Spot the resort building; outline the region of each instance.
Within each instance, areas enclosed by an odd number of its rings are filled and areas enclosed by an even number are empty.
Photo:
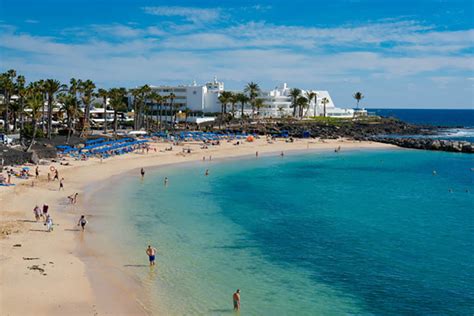
[[[214,80],[203,85],[198,85],[195,81],[190,85],[166,86],[150,86],[152,91],[164,97],[168,97],[172,93],[174,94],[173,105],[175,108],[179,108],[183,110],[187,108],[193,112],[211,113],[220,112],[221,106],[218,100],[219,95],[224,91],[224,83],[218,81],[215,77]],[[154,104],[149,99],[149,103],[153,112],[159,109],[159,104]],[[133,103],[133,97],[129,96],[129,104]],[[171,100],[167,99],[164,104],[169,104]]]
[[[258,115],[262,117],[274,117],[291,116],[293,113],[292,102],[292,98],[290,94],[291,88],[289,88],[285,82],[283,84],[270,91],[262,91],[259,97],[264,99],[264,106],[258,111]],[[336,108],[334,103],[328,91],[308,90],[301,90],[301,95],[306,97],[307,93],[311,92],[315,93],[316,97],[312,99],[307,108],[303,112],[303,117],[319,116],[338,117],[354,117],[354,110],[348,109]],[[252,109],[248,109],[245,114],[250,114]],[[323,100],[327,101],[326,105],[323,104]]]

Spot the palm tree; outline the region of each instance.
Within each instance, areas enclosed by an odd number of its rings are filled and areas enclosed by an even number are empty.
[[[221,104],[221,113],[219,123],[219,128],[221,128],[221,124],[224,119],[224,115],[226,111],[227,104],[230,100],[229,99],[229,93],[225,91],[223,91],[219,97],[218,98],[218,99]]]
[[[223,114],[226,114],[227,112],[227,104],[231,102],[232,94],[233,96],[232,92],[228,91],[223,91],[220,95],[224,97],[224,103],[221,102],[221,109]]]
[[[19,97],[20,109],[20,130],[21,132],[23,130],[24,126],[24,100],[26,92],[25,83],[25,77],[21,75],[19,75],[16,80],[16,92]],[[20,140],[22,137],[22,133],[20,132]]]
[[[190,108],[186,107],[185,107],[183,111],[183,112],[185,115],[185,123],[187,123],[187,118],[188,118],[190,113],[192,112]]]
[[[38,88],[39,84],[38,82],[35,84],[33,83],[28,86],[26,96],[26,104],[29,109],[31,109],[31,115],[33,131],[31,141],[26,151],[30,150],[35,141],[37,130],[37,121],[41,116],[40,110],[44,105],[43,94],[42,96],[41,90]]]
[[[244,108],[245,104],[249,102],[250,98],[246,95],[243,93],[238,93],[236,96],[237,101],[240,102],[241,106],[241,121],[243,121],[244,117]]]
[[[89,128],[90,114],[90,108],[96,85],[90,80],[83,81],[79,80],[78,83],[78,91],[80,92],[82,101],[84,106],[84,124],[82,134]]]
[[[100,88],[99,90],[98,88],[97,96],[102,98],[103,99],[103,103],[104,113],[103,112],[104,118],[104,124],[103,128],[104,134],[107,134],[107,102],[108,92],[106,89]]]
[[[140,99],[141,94],[139,88],[134,88],[129,90],[133,98],[133,102],[134,120],[134,130],[137,130],[138,128],[138,117],[140,102],[141,102]]]
[[[111,88],[108,93],[110,98],[110,100],[109,104],[114,111],[114,124],[113,126],[114,136],[116,136],[118,119],[117,120],[117,115],[118,111],[122,111],[126,109],[126,105],[124,101],[127,91],[125,88]]]
[[[53,110],[55,98],[55,94],[65,88],[65,86],[60,83],[60,81],[52,79],[47,79],[44,83],[44,91],[45,91],[47,95],[48,107],[48,116],[47,135],[48,139],[51,139],[52,133],[52,122]]]
[[[13,126],[13,131],[14,133],[17,129],[17,127],[18,117],[21,116],[21,105],[19,100],[16,100],[10,104],[10,112],[12,116]]]
[[[0,88],[3,92],[5,109],[4,114],[4,128],[6,133],[10,132],[9,131],[9,120],[10,116],[9,112],[10,108],[11,96],[13,95],[15,88],[13,80],[16,76],[16,70],[11,69],[6,72],[1,74],[0,79]]]
[[[255,101],[255,106],[257,110],[257,116],[261,115],[260,114],[260,109],[264,107],[265,107],[264,99],[260,98],[257,98]]]
[[[173,106],[174,100],[176,97],[177,96],[173,93],[170,93],[167,98],[168,100],[169,98],[169,104],[171,117],[173,120]],[[174,129],[174,122],[172,122],[172,129]]]
[[[252,118],[254,117],[255,107],[256,106],[255,101],[260,92],[260,88],[257,83],[251,82],[249,83],[248,83],[244,89],[244,92],[248,94],[249,100],[252,107]]]
[[[316,97],[316,93],[312,91],[306,91],[306,93],[305,94],[308,101],[308,108],[309,110],[309,106],[312,100]],[[314,114],[315,116],[315,113]]]
[[[292,99],[292,103],[291,107],[293,108],[293,117],[296,117],[297,109],[298,103],[297,105],[297,100],[298,98],[301,94],[301,90],[297,88],[294,88],[290,90],[290,95]]]
[[[162,130],[163,122],[162,117],[163,119],[163,114],[165,114],[165,111],[163,111],[163,107],[164,107],[168,99],[168,96],[164,95],[165,96],[161,96],[161,102],[159,108],[159,117],[160,117],[159,121],[160,131]]]
[[[70,138],[73,130],[72,123],[76,116],[78,112],[77,104],[77,100],[75,96],[71,94],[69,94],[62,93],[58,95],[58,100],[60,101],[61,105],[60,111],[66,114],[68,133],[66,143],[69,143]]]
[[[238,101],[239,103],[238,97],[237,99],[237,94],[231,92],[230,99],[229,97],[229,101],[231,104],[231,110],[232,118],[235,118],[235,106]]]
[[[154,109],[155,107],[154,111],[151,111],[152,118],[153,120],[153,115],[155,118],[154,120],[156,123],[157,119],[157,108],[158,104],[160,104],[162,98],[161,95],[160,95],[154,91],[153,91],[148,95],[148,99],[155,105]]]
[[[145,84],[145,85],[139,88],[141,102],[140,103],[140,108],[138,114],[138,127],[141,128],[143,127],[143,120],[144,113],[146,117],[145,111],[147,106],[147,99],[152,90],[149,86]]]
[[[308,100],[307,98],[303,96],[299,96],[296,101],[297,106],[299,110],[300,117],[302,117],[303,109],[307,107],[308,105]]]
[[[364,95],[360,92],[356,92],[353,96],[353,98],[357,100],[357,110],[359,107],[359,103],[364,97]]]
[[[323,105],[323,116],[326,117],[326,104],[331,102],[329,100],[329,99],[325,97],[321,100],[321,102]]]

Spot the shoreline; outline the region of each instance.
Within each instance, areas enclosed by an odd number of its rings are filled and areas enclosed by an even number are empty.
[[[57,163],[53,164],[65,178],[66,191],[58,197],[57,182],[36,181],[35,186],[31,187],[32,180],[19,180],[17,186],[4,188],[0,192],[0,211],[2,215],[2,232],[5,226],[12,226],[11,231],[18,231],[0,240],[0,248],[2,252],[0,257],[1,277],[0,286],[3,290],[0,296],[0,311],[6,315],[29,314],[83,314],[112,313],[147,314],[146,303],[137,302],[136,293],[142,294],[140,287],[123,276],[123,281],[117,278],[121,274],[112,272],[104,276],[104,271],[92,269],[97,258],[90,253],[80,253],[94,243],[93,237],[95,233],[87,231],[83,233],[78,232],[75,226],[80,210],[90,206],[83,198],[93,195],[95,185],[106,182],[116,176],[141,168],[166,167],[170,165],[202,161],[203,154],[217,160],[250,157],[258,150],[262,157],[281,152],[327,151],[341,146],[342,150],[391,149],[399,147],[373,142],[368,142],[332,140],[317,142],[313,140],[297,140],[293,143],[278,141],[269,145],[263,138],[253,143],[245,143],[237,147],[224,141],[220,146],[201,149],[198,143],[175,146],[173,151],[161,152],[169,143],[151,143],[152,148],[157,148],[157,152],[146,154],[133,153],[109,159],[101,163],[96,159],[85,161],[71,161],[72,166],[61,166]],[[48,203],[56,225],[53,233],[43,233],[44,226],[31,220],[33,216],[32,210],[35,204]],[[66,196],[79,191],[79,202],[75,205],[66,205]],[[183,155],[179,152],[185,147],[193,148],[192,154]],[[40,166],[40,178],[45,178],[48,166]],[[34,265],[44,269],[44,273],[27,269]],[[22,258],[40,258],[26,261]],[[91,207],[89,211],[93,217],[94,211]],[[94,223],[89,223],[88,228],[94,227]],[[12,246],[21,243],[21,248]],[[26,303],[22,303],[21,297],[26,299]],[[106,256],[106,251],[100,256]]]

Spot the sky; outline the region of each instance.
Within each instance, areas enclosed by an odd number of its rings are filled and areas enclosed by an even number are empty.
[[[474,0],[407,0],[389,1],[379,0],[283,1],[209,0],[193,1],[97,0],[91,1],[67,0],[0,0],[0,72],[14,68],[29,81],[50,78],[55,78],[67,83],[70,78],[91,79],[100,87],[124,86],[128,88],[143,85],[206,83],[216,76],[230,90],[240,90],[250,81],[257,82],[262,89],[271,89],[285,81],[291,87],[329,91],[336,105],[340,107],[355,107],[354,92],[361,91],[365,96],[360,105],[371,108],[474,108]]]

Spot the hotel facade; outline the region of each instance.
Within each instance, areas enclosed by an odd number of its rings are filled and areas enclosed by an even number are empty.
[[[153,91],[162,96],[169,96],[172,92],[175,96],[172,104],[181,109],[189,108],[193,113],[208,114],[217,113],[221,111],[221,104],[218,98],[224,90],[224,83],[215,79],[200,86],[194,82],[190,85],[166,86],[149,86]],[[293,115],[291,90],[285,82],[284,83],[272,90],[266,91],[262,90],[258,97],[264,100],[264,106],[255,113],[260,117],[275,118]],[[339,117],[349,118],[354,116],[354,109],[344,109],[336,107],[328,91],[312,90],[302,90],[301,96],[306,96],[306,92],[314,92],[317,97],[313,99],[303,113],[304,117],[319,116],[323,116],[325,112],[327,117]],[[251,104],[245,104],[244,113],[248,115],[252,114]],[[153,112],[159,109],[158,104],[149,103]],[[133,97],[129,95],[129,105],[133,105]],[[323,99],[327,99],[326,110],[324,108]],[[240,110],[236,112],[236,116],[240,116]],[[240,109],[240,104],[236,104],[236,108]],[[238,91],[232,91],[237,93]]]

